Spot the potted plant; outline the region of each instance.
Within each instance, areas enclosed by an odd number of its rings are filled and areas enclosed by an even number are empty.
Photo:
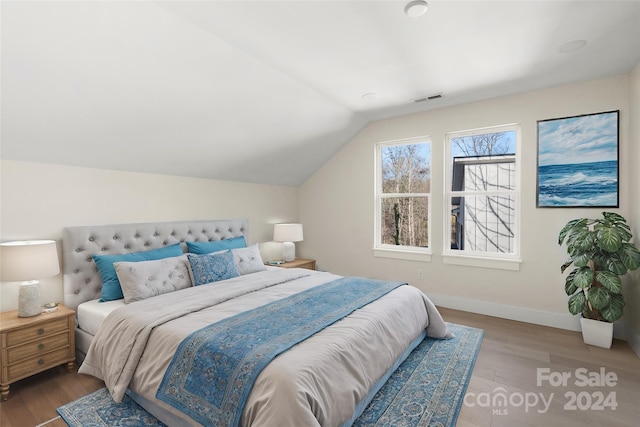
[[[569,221],[559,233],[558,244],[562,245],[565,241],[569,258],[561,267],[562,274],[572,263],[575,268],[566,276],[565,291],[569,295],[568,308],[573,315],[582,314],[581,325],[585,343],[610,348],[613,335],[613,322],[623,316],[624,298],[621,292],[622,286],[621,276],[640,267],[640,250],[630,241],[633,237],[624,217],[615,213],[603,212],[603,217],[596,219],[580,218]],[[603,331],[605,337],[599,337]]]

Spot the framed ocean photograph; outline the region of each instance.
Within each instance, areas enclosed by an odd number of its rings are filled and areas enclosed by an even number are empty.
[[[538,145],[537,172],[537,207],[600,207],[619,207],[619,110],[605,112],[553,119],[541,120],[537,122]]]

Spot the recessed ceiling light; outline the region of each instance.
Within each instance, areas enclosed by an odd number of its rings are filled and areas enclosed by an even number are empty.
[[[361,96],[361,98],[365,100],[370,101],[378,99],[380,95],[378,93],[374,93],[373,92],[369,93],[366,93]]]
[[[585,46],[586,46],[587,42],[586,40],[574,40],[563,44],[558,47],[558,52],[563,53],[569,53],[577,51],[581,49]]]
[[[415,0],[410,2],[405,6],[404,11],[406,15],[412,18],[416,18],[426,13],[428,6],[427,2],[423,0]]]

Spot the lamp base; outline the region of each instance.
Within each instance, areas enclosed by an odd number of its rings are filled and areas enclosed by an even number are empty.
[[[21,284],[19,289],[18,308],[18,317],[32,317],[41,314],[39,283],[38,281],[26,281]]]
[[[295,260],[295,244],[292,242],[283,242],[282,245],[282,252],[283,260],[286,262],[290,262]]]

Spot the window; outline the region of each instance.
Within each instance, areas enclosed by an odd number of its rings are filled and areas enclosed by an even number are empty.
[[[396,257],[421,260],[428,259],[431,174],[431,145],[427,138],[381,143],[376,146],[376,225],[375,254],[379,256]],[[413,259],[411,253],[415,255]]]
[[[471,131],[448,134],[446,138],[447,161],[446,201],[447,210],[445,218],[450,219],[450,227],[446,227],[445,248],[445,255],[457,255],[504,260],[517,260],[519,253],[519,206],[520,176],[517,149],[519,145],[519,127],[514,125],[510,125]],[[447,258],[444,262],[452,262],[451,258]]]

